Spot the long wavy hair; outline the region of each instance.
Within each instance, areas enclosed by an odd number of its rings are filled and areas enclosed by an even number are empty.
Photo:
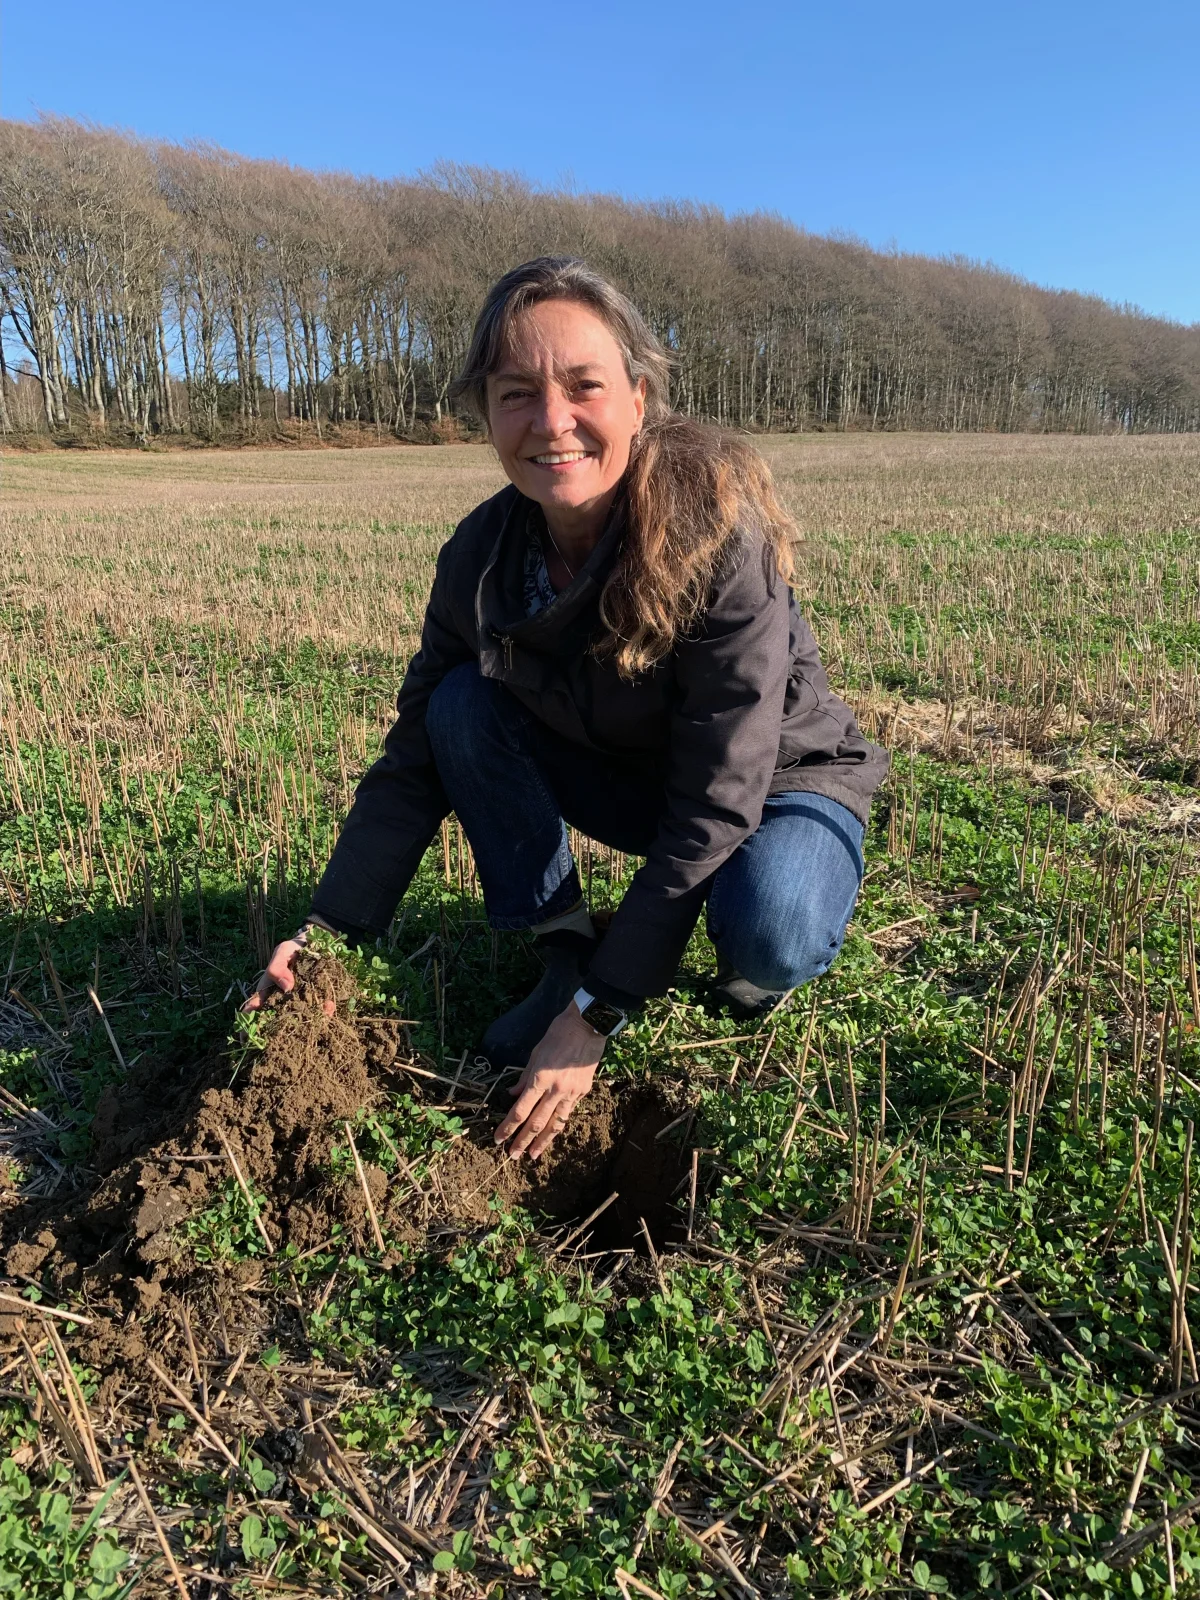
[[[621,675],[629,680],[663,659],[702,620],[716,576],[738,541],[758,536],[771,549],[779,576],[787,583],[794,577],[795,524],[778,501],[768,464],[749,442],[670,410],[668,354],[629,298],[580,259],[542,256],[510,271],[491,288],[477,319],[464,364],[453,390],[487,424],[487,379],[505,357],[515,318],[541,301],[564,300],[581,303],[603,320],[621,350],[630,383],[646,380],[645,421],[633,444],[625,479],[627,526],[622,547],[599,600],[603,632],[594,647],[598,655],[613,659]]]

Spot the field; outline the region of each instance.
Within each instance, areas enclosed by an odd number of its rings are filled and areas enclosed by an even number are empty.
[[[31,1597],[241,1593],[527,1595],[1135,1595],[1195,1591],[1200,1570],[1200,1379],[1190,1320],[1198,1289],[1193,1127],[1200,1101],[1200,675],[1200,445],[1188,438],[824,436],[763,441],[805,538],[799,587],[834,681],[895,759],[869,828],[866,883],[843,954],[830,974],[749,1029],[703,1009],[712,949],[698,931],[675,989],[624,1033],[572,1139],[531,1178],[487,1153],[494,1114],[472,1050],[489,1017],[533,982],[537,960],[521,940],[488,932],[463,836],[451,822],[379,951],[327,953],[307,970],[298,999],[249,1025],[234,1010],[276,938],[295,928],[361,771],[377,749],[419,622],[436,552],[456,519],[501,482],[483,448],[6,455],[0,525],[0,1216],[7,1269],[0,1294],[0,1592]],[[612,905],[636,863],[579,840],[594,907]]]

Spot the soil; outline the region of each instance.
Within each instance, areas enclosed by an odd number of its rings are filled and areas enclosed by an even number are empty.
[[[599,1219],[591,1233],[594,1248],[646,1250],[640,1221],[644,1218],[656,1246],[672,1243],[683,1223],[672,1204],[689,1170],[675,1141],[656,1137],[679,1118],[679,1106],[665,1089],[653,1085],[622,1094],[600,1081],[576,1109],[563,1132],[538,1160],[512,1159],[495,1146],[489,1127],[473,1131],[448,1150],[437,1170],[448,1214],[460,1221],[481,1224],[489,1220],[492,1194],[558,1221],[582,1221],[616,1189],[618,1197]]]
[[[360,1182],[335,1180],[327,1170],[331,1144],[345,1140],[345,1123],[392,1085],[413,1088],[431,1080],[402,1072],[403,1065],[419,1068],[400,1024],[385,1018],[358,1018],[351,1009],[354,983],[336,960],[302,955],[293,994],[275,997],[266,1048],[233,1074],[229,1059],[202,1061],[191,1075],[171,1080],[136,1075],[99,1105],[93,1126],[95,1186],[67,1197],[16,1204],[0,1220],[0,1242],[8,1275],[85,1304],[94,1324],[79,1341],[80,1355],[104,1373],[136,1363],[155,1347],[154,1323],[186,1304],[221,1326],[236,1319],[240,1337],[254,1337],[254,1284],[266,1274],[263,1259],[202,1264],[187,1241],[185,1223],[212,1203],[236,1169],[263,1199],[260,1214],[273,1248],[291,1244],[303,1253],[328,1243],[340,1223],[359,1247],[371,1250],[371,1223]],[[510,1159],[491,1136],[509,1099],[501,1086],[490,1096],[499,1109],[471,1114],[464,1133],[433,1164],[420,1194],[368,1164],[363,1171],[375,1210],[395,1239],[444,1250],[447,1235],[488,1224],[493,1195],[561,1225],[581,1221],[615,1190],[620,1194],[590,1229],[586,1249],[646,1248],[642,1218],[657,1247],[669,1247],[683,1228],[677,1203],[689,1166],[675,1136],[657,1137],[687,1109],[686,1092],[672,1083],[619,1090],[601,1080],[577,1108],[565,1130],[539,1161]],[[11,1331],[12,1318],[0,1315],[0,1332]]]

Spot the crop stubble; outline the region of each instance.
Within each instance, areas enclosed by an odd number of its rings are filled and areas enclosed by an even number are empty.
[[[306,1525],[306,1472],[341,1486],[366,1544],[345,1559],[360,1578],[452,1552],[463,1593],[489,1572],[537,1578],[549,1594],[620,1590],[625,1562],[669,1587],[675,1573],[760,1591],[1086,1581],[1118,1592],[1131,1561],[1152,1587],[1200,1556],[1188,1527],[1193,1456],[1187,1384],[1196,1379],[1188,1310],[1199,995],[1195,977],[1200,452],[1193,440],[824,437],[763,442],[806,539],[801,586],[833,675],[898,762],[877,807],[858,929],[811,1009],[808,995],[744,1040],[681,991],[630,1033],[621,1067],[632,1087],[671,1065],[681,1110],[650,1107],[704,1150],[692,1241],[599,1259],[631,1306],[655,1303],[668,1345],[685,1347],[690,1314],[671,1295],[710,1296],[711,1340],[744,1354],[712,1367],[699,1408],[656,1435],[676,1411],[609,1372],[607,1399],[573,1408],[544,1372],[440,1390],[409,1445],[344,1456],[336,1442],[294,1476],[278,1525],[312,1583],[334,1581],[291,1522]],[[11,954],[5,1043],[32,1045],[52,1094],[41,1114],[27,1063],[6,1139],[25,1204],[74,1213],[73,1171],[47,1127],[84,1129],[98,1109],[90,1162],[133,1184],[151,1210],[161,1186],[140,1177],[178,1128],[142,1133],[114,1082],[98,1105],[87,1082],[107,1046],[83,997],[87,916],[104,948],[94,970],[128,1052],[189,1006],[212,1010],[207,1039],[226,1025],[215,997],[245,944],[261,957],[318,869],[414,642],[434,556],[452,521],[500,483],[482,449],[5,458],[3,772]],[[339,1301],[338,1274],[370,1257],[373,1206],[397,1260],[425,1246],[393,1201],[408,1190],[362,1116],[375,1091],[366,1081],[311,1113],[317,1145],[291,1151],[282,1192],[268,1118],[237,1138],[223,1101],[217,1123],[281,1242],[289,1197],[306,1180],[308,1212],[296,1211],[298,1249],[341,1229],[322,1278],[275,1282],[267,1297],[245,1214],[217,1278],[233,1282],[251,1349],[298,1322],[294,1351]],[[434,896],[392,934],[423,1013],[416,1070],[450,1076],[477,1020],[462,986],[497,975],[497,953],[477,917],[473,862],[452,825],[422,880]],[[224,1334],[188,1325],[205,1275],[171,1284],[172,1217],[147,1216],[129,1258],[160,1362],[197,1404],[236,1353]],[[230,1383],[229,1440],[318,1436],[308,1392],[343,1441],[376,1369],[341,1335],[342,1398],[330,1398],[319,1362],[290,1386]],[[596,1428],[630,1467],[616,1542],[592,1546],[568,1513],[550,1511],[540,1536],[504,1520],[505,1468],[515,1449],[543,1505],[563,1474],[595,1496],[593,1516],[617,1491],[582,1465]],[[486,1209],[454,1217],[441,1173],[473,1200],[492,1189],[529,1204],[530,1192],[496,1182],[486,1145],[455,1135],[418,1183],[429,1185],[425,1229],[483,1228]],[[47,1277],[103,1315],[96,1281],[53,1270],[59,1244],[26,1229],[9,1271]],[[345,1164],[320,1188],[341,1118],[370,1144],[360,1182]],[[1064,1445],[1068,1405],[1042,1440],[1036,1408],[1059,1388],[1091,1419]],[[647,1358],[642,1313],[610,1311],[628,1370]],[[583,843],[594,900],[617,890],[626,863]],[[93,1401],[107,1435],[145,1414],[111,1383]],[[212,1201],[213,1174],[174,1170],[185,1214]],[[579,1315],[598,1302],[587,1260],[567,1270]],[[431,1436],[463,1405],[473,1418],[440,1456]],[[146,1438],[151,1494],[180,1492]],[[197,1053],[172,1036],[168,1052],[185,1090]],[[1147,1466],[1172,1533],[1138,1502]],[[973,1494],[1012,1508],[1010,1518],[952,1509]],[[963,1217],[978,1212],[995,1237],[963,1244]],[[168,1152],[217,1160],[221,1139]],[[417,1371],[441,1372],[436,1348],[417,1346]],[[225,1220],[243,1204],[225,1167]],[[572,1247],[612,1251],[618,1230]],[[420,1475],[388,1486],[394,1458]]]

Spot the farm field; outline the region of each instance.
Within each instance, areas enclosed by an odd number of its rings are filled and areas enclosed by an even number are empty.
[[[894,758],[868,832],[866,884],[842,955],[830,974],[749,1029],[703,1007],[712,949],[698,930],[675,989],[622,1034],[580,1122],[536,1174],[494,1161],[488,1134],[504,1091],[479,1077],[472,1049],[488,1020],[536,978],[525,942],[489,933],[461,832],[450,822],[379,951],[324,953],[292,1002],[249,1024],[234,1011],[276,939],[295,929],[361,772],[374,757],[418,629],[436,553],[458,518],[503,481],[483,446],[335,451],[7,454],[0,463],[0,1369],[0,1595],[393,1594],[593,1596],[1192,1593],[1200,1576],[1195,1121],[1200,1110],[1200,441],[1183,437],[821,436],[761,440],[805,537],[799,587],[834,683]],[[612,905],[637,863],[579,840],[594,908]]]

